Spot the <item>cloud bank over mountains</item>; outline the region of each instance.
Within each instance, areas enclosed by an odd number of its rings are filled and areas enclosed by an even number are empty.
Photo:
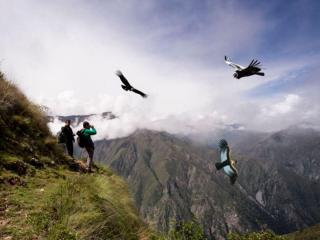
[[[317,40],[320,35],[320,31],[315,28],[314,24],[319,18],[315,12],[317,3],[310,0],[310,7],[296,0],[287,4],[286,11],[281,11],[281,4],[274,0],[268,4],[260,3],[252,7],[249,0],[242,3],[235,1],[143,1],[114,1],[30,1],[0,1],[0,6],[4,13],[0,17],[0,30],[7,33],[0,38],[0,48],[1,70],[24,90],[28,96],[40,104],[48,106],[53,114],[61,115],[98,113],[111,111],[120,118],[109,121],[97,118],[91,120],[100,130],[99,138],[124,136],[139,128],[147,128],[179,133],[199,132],[233,125],[252,130],[273,131],[297,124],[304,124],[317,127],[320,114],[318,88],[320,46]],[[248,65],[252,58],[256,58],[262,62],[266,76],[237,80],[232,77],[233,69],[225,65],[223,59],[224,55],[229,55],[237,64]],[[114,72],[118,69],[122,70],[126,77],[138,88],[151,96],[145,100],[122,90],[118,79]]]

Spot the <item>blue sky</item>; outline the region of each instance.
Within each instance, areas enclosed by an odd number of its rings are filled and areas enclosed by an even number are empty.
[[[119,18],[125,21],[125,19],[135,24],[133,31],[138,35],[143,35],[155,29],[162,30],[150,40],[150,51],[154,53],[159,53],[174,50],[177,44],[184,42],[189,42],[193,44],[211,43],[212,47],[206,46],[208,51],[198,53],[206,60],[217,57],[214,54],[214,40],[218,38],[215,30],[221,24],[227,27],[231,29],[241,29],[249,35],[251,24],[237,25],[237,21],[236,23],[238,11],[243,15],[253,15],[245,21],[257,21],[261,28],[258,32],[255,38],[249,39],[246,46],[253,44],[254,48],[249,52],[237,45],[237,35],[234,36],[234,43],[237,47],[235,53],[235,57],[251,57],[252,53],[263,57],[267,60],[276,58],[287,57],[298,57],[302,55],[313,55],[319,53],[320,43],[319,44],[320,28],[316,26],[320,21],[319,13],[320,5],[319,1],[297,1],[290,0],[285,2],[276,0],[272,1],[178,1],[144,1],[146,6],[141,8],[137,7],[133,13],[124,12]],[[226,17],[224,19],[224,11],[227,11]],[[101,1],[95,3],[100,6]],[[229,22],[231,25],[224,25]],[[224,35],[222,31],[218,33]],[[122,7],[119,3],[118,7]]]
[[[318,91],[320,85],[318,80],[320,49],[320,13],[320,2],[316,0],[262,1],[235,1],[231,0],[219,1],[174,1],[136,0],[92,1],[70,0],[42,1],[38,0],[22,1],[15,0],[11,1],[0,0],[0,7],[3,13],[0,17],[0,30],[3,34],[0,40],[0,50],[1,68],[9,78],[18,84],[31,99],[50,108],[54,114],[70,114],[112,111],[121,116],[119,122],[112,125],[101,123],[106,132],[112,132],[112,136],[124,135],[139,127],[144,127],[181,132],[188,131],[191,122],[192,128],[202,131],[232,124],[240,124],[249,129],[273,131],[297,124],[306,124],[317,125],[320,114],[320,109],[316,103],[320,99]],[[232,77],[233,70],[223,62],[224,55],[228,55],[237,63],[245,65],[255,58],[262,62],[266,76],[237,80]],[[148,93],[151,97],[146,101],[134,95],[123,92],[114,73],[118,69],[122,70],[132,83]],[[123,123],[129,125],[128,129],[123,130]],[[309,110],[301,114],[302,109]]]

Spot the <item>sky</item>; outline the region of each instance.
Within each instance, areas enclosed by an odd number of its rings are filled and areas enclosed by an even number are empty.
[[[0,68],[10,80],[16,83],[30,99],[41,105],[47,106],[53,115],[87,114],[111,111],[119,117],[111,121],[96,117],[90,120],[100,129],[98,138],[114,138],[128,135],[138,128],[145,128],[168,131],[174,133],[204,132],[231,126],[249,130],[274,131],[297,125],[319,127],[320,108],[319,104],[320,27],[320,2],[316,0],[261,1],[211,0],[162,0],[113,0],[108,1],[56,0],[0,0],[0,33]],[[233,69],[224,63],[224,55],[231,57],[234,62],[247,66],[253,58],[262,62],[265,77],[255,76],[238,80],[233,77]],[[147,99],[121,89],[119,79],[114,73],[120,69],[132,84],[149,95]],[[61,123],[57,120],[49,126],[56,132]]]

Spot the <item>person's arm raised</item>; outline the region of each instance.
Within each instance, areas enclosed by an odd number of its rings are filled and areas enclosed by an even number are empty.
[[[97,132],[95,128],[93,127],[95,126],[91,126],[91,129],[88,129],[88,133],[91,135],[95,135]]]

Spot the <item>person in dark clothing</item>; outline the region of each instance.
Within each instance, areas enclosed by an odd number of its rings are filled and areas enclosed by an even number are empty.
[[[94,126],[90,125],[89,122],[85,121],[83,124],[83,129],[81,130],[83,134],[86,139],[85,144],[85,146],[84,146],[88,154],[87,164],[88,170],[88,172],[92,172],[93,159],[94,151],[94,144],[91,138],[91,135],[95,135],[97,132]]]
[[[75,134],[74,134],[72,129],[70,125],[71,125],[71,120],[66,120],[65,123],[65,127],[64,125],[61,129],[61,133],[62,131],[64,138],[64,142],[68,153],[73,159],[73,143],[75,140],[74,138]]]

